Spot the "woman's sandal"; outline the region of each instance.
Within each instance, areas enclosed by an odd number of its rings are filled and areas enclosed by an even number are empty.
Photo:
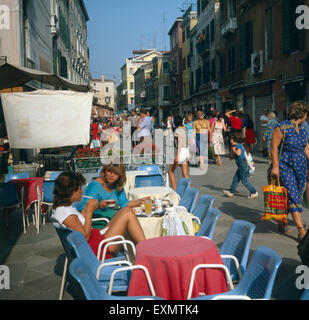
[[[282,222],[278,222],[278,228],[279,232],[284,233],[282,234],[287,234],[291,232],[292,231],[288,228],[287,224],[286,224]]]
[[[299,232],[298,234],[298,242],[302,242],[301,241],[304,237],[305,236],[307,231],[306,228],[306,224],[305,224],[301,227],[297,227],[298,230],[304,229],[305,231],[305,233],[302,237]]]

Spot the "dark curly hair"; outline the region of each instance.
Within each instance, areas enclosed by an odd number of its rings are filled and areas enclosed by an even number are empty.
[[[309,106],[302,101],[300,100],[291,104],[291,105],[288,111],[288,115],[287,116],[289,120],[296,120],[301,119],[306,115],[308,114],[309,110]]]
[[[245,141],[245,139],[242,133],[240,132],[235,132],[231,134],[230,139],[234,139],[232,140],[235,141],[237,143],[244,143]]]
[[[54,196],[54,200],[53,209],[56,209],[57,207],[64,206],[70,206],[71,204],[71,198],[73,194],[73,192],[77,191],[82,185],[86,184],[86,181],[84,177],[79,173],[72,171],[64,171],[59,175],[55,181],[55,184],[53,192]]]

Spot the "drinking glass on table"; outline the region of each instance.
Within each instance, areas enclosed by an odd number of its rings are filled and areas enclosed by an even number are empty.
[[[144,203],[145,209],[145,213],[149,215],[151,214],[152,210],[152,200],[147,199],[147,201],[146,199]]]

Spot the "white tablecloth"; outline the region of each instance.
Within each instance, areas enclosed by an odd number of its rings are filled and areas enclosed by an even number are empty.
[[[135,177],[138,175],[148,175],[148,171],[143,171],[134,170],[130,171],[126,171],[126,184],[124,185],[124,189],[127,196],[128,196],[128,194],[129,190],[134,189],[135,185]]]
[[[163,217],[138,217],[138,219],[141,225],[147,239],[164,236],[163,235]],[[176,209],[178,216],[184,220],[188,228],[189,235],[194,235],[193,226],[192,215],[188,213],[186,209],[183,207],[176,207]]]
[[[180,201],[180,198],[178,194],[172,189],[168,187],[143,187],[139,188],[136,188],[128,191],[128,200],[131,201],[137,200],[144,197],[149,197],[149,196],[154,200],[161,200],[168,199],[172,201],[174,206],[178,205]]]

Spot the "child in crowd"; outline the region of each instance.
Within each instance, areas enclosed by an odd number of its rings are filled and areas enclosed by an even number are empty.
[[[241,181],[244,186],[249,190],[250,194],[248,197],[250,199],[254,199],[258,197],[258,193],[248,180],[248,167],[245,155],[245,150],[243,146],[244,139],[241,133],[233,133],[230,140],[233,154],[235,158],[236,164],[238,168],[234,176],[232,184],[229,190],[223,190],[223,192],[226,196],[231,197],[233,196],[240,181]]]

